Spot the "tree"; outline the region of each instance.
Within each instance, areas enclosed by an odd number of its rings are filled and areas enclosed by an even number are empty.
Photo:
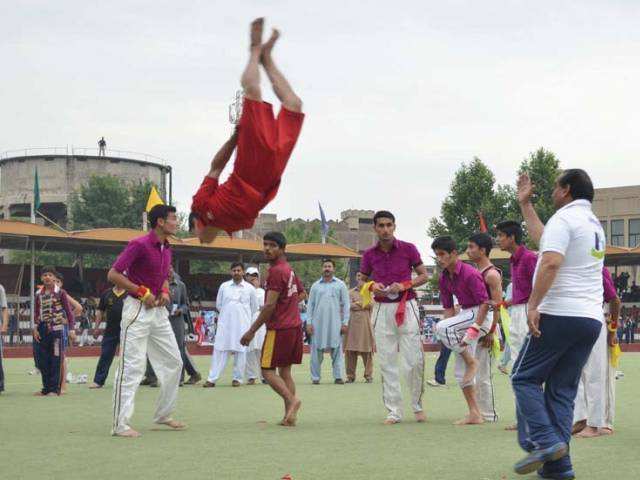
[[[495,235],[495,224],[506,218],[512,218],[514,206],[511,199],[515,197],[515,191],[512,186],[500,185],[496,187],[494,173],[477,157],[467,164],[463,164],[457,172],[451,185],[449,194],[442,203],[440,218],[432,218],[428,230],[429,236],[434,237],[445,235],[449,235],[453,237],[461,250],[471,235],[480,231],[480,213],[481,211],[490,234]]]
[[[119,178],[109,175],[91,177],[86,185],[73,195],[70,207],[73,229],[78,230],[97,228],[108,228],[115,227],[141,229],[142,216],[153,182],[148,182],[133,184],[123,183]]]

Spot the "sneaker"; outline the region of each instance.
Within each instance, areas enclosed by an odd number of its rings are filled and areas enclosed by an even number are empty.
[[[542,469],[538,469],[537,474],[538,478],[544,479],[559,480],[571,480],[575,479],[575,473],[572,469],[561,472],[545,472],[544,467],[540,468]]]
[[[255,385],[256,383],[256,379],[252,378],[248,380],[247,385]]]
[[[203,388],[211,388],[215,387],[216,384],[207,380],[203,385]]]
[[[355,383],[355,379],[347,379],[346,383],[349,384]]]
[[[334,380],[334,384],[344,385],[345,383],[343,379],[339,378]]]
[[[190,377],[185,383],[187,385],[194,385],[200,382],[202,379],[201,375],[198,373],[196,373]]]
[[[320,380],[312,380],[312,384],[314,385],[318,385],[320,384]]]
[[[237,380],[233,380],[232,383],[232,387],[239,387],[243,384],[241,382]]]
[[[432,380],[427,380],[427,384],[432,387],[437,387],[444,386],[444,384],[438,382],[434,379],[430,379]]]
[[[524,458],[515,464],[514,469],[517,474],[526,474],[531,473],[539,469],[547,462],[559,460],[561,458],[568,452],[568,445],[562,441],[546,449],[538,449],[531,452]]]
[[[40,370],[38,368],[34,368],[27,373],[30,375],[40,375]]]

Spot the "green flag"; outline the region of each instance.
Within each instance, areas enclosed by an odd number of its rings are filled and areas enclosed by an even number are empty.
[[[34,190],[34,198],[33,202],[34,206],[34,211],[39,209],[41,205],[40,198],[39,181],[37,167],[35,171]]]

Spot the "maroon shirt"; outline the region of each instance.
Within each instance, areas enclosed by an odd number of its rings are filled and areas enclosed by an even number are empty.
[[[512,289],[512,296],[511,305],[526,304],[531,294],[533,285],[533,281],[537,260],[537,255],[525,246],[521,244],[510,258]]]
[[[617,297],[617,294],[610,271],[605,267],[603,267],[603,288],[604,302],[608,303]]]
[[[172,259],[170,244],[166,240],[162,244],[155,232],[151,231],[147,234],[130,241],[125,249],[113,264],[113,268],[120,273],[125,274],[129,280],[135,284],[144,286],[150,289],[153,295],[157,297],[161,292],[163,284],[167,280]]]
[[[359,271],[374,281],[388,286],[395,282],[400,283],[404,281],[411,280],[413,269],[423,264],[422,260],[418,251],[414,244],[395,239],[394,238],[391,250],[387,253],[380,247],[379,243],[371,247],[364,252],[361,262]],[[376,297],[376,302],[387,303],[400,302],[402,295],[395,299],[383,298]],[[412,288],[408,292],[407,300],[414,299],[416,295]]]
[[[302,323],[298,305],[300,301],[298,296],[304,292],[304,288],[285,258],[280,258],[271,264],[266,282],[266,291],[270,290],[278,292],[279,296],[274,310],[270,318],[266,323],[267,329],[272,330],[277,330],[300,327]]]
[[[447,270],[441,272],[439,279],[440,296],[442,305],[446,310],[454,307],[453,294],[457,297],[458,302],[463,309],[472,308],[489,302],[489,297],[487,293],[487,289],[482,274],[475,268],[458,260],[452,277]]]

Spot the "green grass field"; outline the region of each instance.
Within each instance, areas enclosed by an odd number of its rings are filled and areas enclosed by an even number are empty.
[[[224,378],[214,390],[191,386],[181,387],[176,417],[187,422],[190,428],[182,432],[155,429],[151,421],[157,389],[139,388],[132,425],[144,434],[141,439],[123,439],[110,437],[112,382],[101,390],[90,390],[84,385],[69,385],[69,394],[59,398],[31,396],[39,387],[40,377],[28,376],[32,360],[5,360],[6,392],[0,396],[0,479],[266,479],[279,479],[288,472],[294,480],[317,479],[462,479],[469,480],[525,478],[512,474],[512,464],[523,455],[516,442],[515,433],[502,430],[515,419],[508,377],[496,372],[497,397],[501,422],[469,427],[454,427],[450,423],[464,413],[463,399],[457,387],[427,388],[423,401],[430,421],[417,425],[410,414],[403,423],[393,426],[381,425],[386,413],[382,404],[379,374],[373,384],[334,385],[330,380],[330,360],[324,359],[324,383],[316,387],[310,384],[307,364],[294,368],[302,405],[297,428],[285,428],[275,425],[282,415],[282,405],[267,385],[230,387],[230,364]],[[635,455],[640,437],[640,354],[624,354],[621,367],[626,376],[617,382],[618,393],[616,432],[613,436],[572,442],[572,452],[578,479],[640,479],[640,463]],[[71,372],[93,374],[96,358],[71,358]],[[208,371],[208,357],[196,358],[202,372]],[[435,354],[426,354],[428,373],[432,372]]]

